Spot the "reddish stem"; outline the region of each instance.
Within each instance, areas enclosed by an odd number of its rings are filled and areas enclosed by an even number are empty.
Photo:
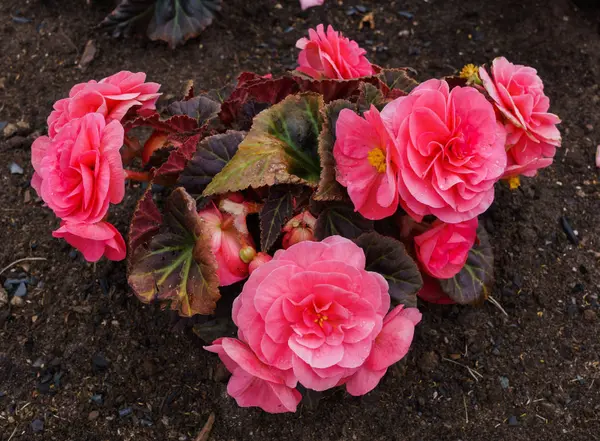
[[[142,146],[137,138],[130,138],[126,136],[124,138],[124,147],[121,154],[123,162],[126,165],[131,164],[136,157],[139,156],[142,149]]]
[[[126,177],[126,179],[128,179],[141,182],[148,182],[152,179],[149,172],[143,172],[126,169],[124,169]]]

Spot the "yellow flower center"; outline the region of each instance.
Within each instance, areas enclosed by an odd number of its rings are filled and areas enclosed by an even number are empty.
[[[316,323],[321,327],[323,327],[323,322],[328,320],[328,318],[326,315],[318,314],[317,313],[317,318],[313,321]]]
[[[478,67],[473,64],[466,64],[462,69],[459,76],[462,78],[467,79],[471,79],[471,77],[479,75],[478,74]]]
[[[377,147],[372,150],[368,153],[368,160],[371,165],[376,169],[378,173],[384,173],[386,170],[386,159],[385,154],[381,149]]]
[[[515,190],[520,187],[520,177],[518,176],[512,176],[508,178],[508,183],[510,190]]]

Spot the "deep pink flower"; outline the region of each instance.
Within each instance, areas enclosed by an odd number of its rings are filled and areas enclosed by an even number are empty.
[[[32,145],[32,163],[35,171],[31,184],[41,197],[57,216],[72,223],[96,223],[103,219],[107,212],[110,203],[117,204],[123,199],[125,175],[119,150],[123,144],[124,130],[118,120],[107,124],[102,114],[92,113],[65,125],[61,131],[54,139],[44,136],[37,138]]]
[[[432,224],[432,228],[414,238],[417,258],[427,273],[438,279],[448,279],[454,277],[463,267],[466,262],[469,251],[474,245],[477,235],[478,220],[475,218],[468,221],[454,224],[448,224],[437,220]]]
[[[232,375],[228,383],[227,390],[230,396],[234,398],[240,407],[259,407],[270,413],[295,412],[298,404],[301,399],[301,395],[295,388],[297,381],[286,373],[262,362],[258,358],[246,344],[236,339],[230,338],[221,338],[214,341],[212,345],[204,348],[207,350],[218,354],[220,358]]]
[[[220,286],[227,286],[244,279],[249,275],[248,263],[243,261],[239,251],[249,245],[253,245],[250,235],[240,230],[236,224],[235,216],[229,213],[223,213],[214,205],[199,211],[199,216],[203,219],[211,234],[211,249],[217,261],[218,266],[217,270],[217,274],[219,278]],[[238,219],[245,225],[245,215],[243,215],[243,219]]]
[[[71,223],[63,221],[58,229],[51,234],[57,238],[63,238],[72,246],[79,250],[87,261],[92,262],[98,261],[103,255],[110,260],[117,261],[123,260],[126,256],[126,246],[123,238],[119,232],[114,226],[107,222],[100,222],[91,224],[87,223]]]
[[[515,176],[521,174],[528,176],[534,176],[538,169],[546,167],[552,163],[556,148],[561,142],[560,132],[556,126],[560,121],[559,117],[548,112],[550,103],[549,99],[544,93],[544,86],[536,70],[530,67],[511,63],[503,56],[493,61],[491,69],[491,77],[483,66],[479,70],[479,74],[486,90],[505,119],[508,133],[506,145],[508,153],[508,162],[504,177]]]
[[[336,125],[336,140],[333,152],[336,163],[337,180],[341,185],[345,186],[356,210],[362,214],[365,218],[377,220],[390,216],[397,210],[399,199],[397,184],[397,176],[398,150],[391,132],[389,131],[376,108],[372,106],[370,110],[364,113],[364,119],[349,109],[344,109],[340,112]]]
[[[261,266],[268,262],[272,260],[272,256],[268,254],[263,252],[259,252],[250,263],[249,266],[249,274],[251,274],[257,269]]]
[[[314,234],[314,229],[316,225],[316,220],[309,211],[305,211],[295,216],[286,223],[283,229],[284,235],[282,241],[282,247],[286,249],[293,245],[302,241],[316,241]]]
[[[319,24],[315,30],[309,28],[309,38],[300,38],[295,45],[301,50],[298,57],[298,70],[316,79],[328,78],[335,79],[347,79],[358,78],[374,74],[374,68],[365,56],[366,51],[359,47],[358,43],[342,36],[340,32],[335,31],[332,26],[328,26],[326,33],[323,25]]]
[[[423,278],[423,286],[417,294],[418,297],[423,300],[430,303],[446,305],[449,304],[455,304],[456,302],[451,299],[441,288],[439,280],[432,277],[427,274],[422,274]]]
[[[358,378],[351,377],[366,363],[373,351],[378,351],[380,342],[397,342],[387,347],[387,356],[375,353],[369,368],[379,371],[404,356],[406,347],[410,342],[409,332],[405,327],[414,328],[413,320],[400,326],[393,325],[382,332],[385,317],[390,305],[388,284],[379,273],[365,271],[365,253],[349,239],[333,235],[321,242],[304,241],[276,253],[272,260],[256,269],[245,284],[242,292],[234,302],[232,316],[238,328],[238,337],[249,345],[260,361],[295,378],[305,387],[321,391],[345,382],[352,384],[351,391],[364,393],[374,387],[378,380],[373,382],[371,374],[359,374]],[[414,317],[419,312],[406,310]],[[381,332],[381,341],[376,341]]]
[[[86,114],[96,112],[102,114],[109,121],[115,120],[120,121],[131,107],[140,106],[139,109],[155,109],[155,104],[160,94],[158,90],[161,86],[157,83],[145,83],[146,74],[142,72],[134,73],[126,71],[122,71],[98,82],[94,80],[76,85],[70,90],[69,97],[56,102],[53,111],[48,118],[48,134],[52,138],[61,130],[64,125],[74,119],[81,118]]]
[[[506,131],[496,119],[493,107],[478,90],[471,87],[456,87],[450,91],[447,81],[434,79],[422,83],[407,96],[398,98],[387,105],[380,115],[392,128],[399,151],[399,176],[398,183],[401,205],[418,222],[426,215],[434,215],[445,222],[456,223],[472,219],[486,210],[492,203],[494,196],[494,184],[502,175],[506,166],[506,154],[505,149]]]
[[[315,6],[322,6],[325,0],[300,0],[301,7],[302,11]]]
[[[399,305],[386,315],[384,319],[382,329],[375,339],[371,352],[365,363],[353,374],[348,378],[344,380],[348,393],[355,396],[363,395],[375,388],[390,366],[403,358],[409,350],[414,334],[414,327],[421,321],[422,315],[416,308],[410,308],[404,309],[404,305]]]

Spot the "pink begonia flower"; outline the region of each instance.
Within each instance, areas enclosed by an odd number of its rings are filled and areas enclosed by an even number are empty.
[[[252,239],[249,234],[245,234],[236,227],[236,220],[233,214],[221,212],[215,205],[199,211],[199,216],[204,221],[210,232],[211,249],[217,261],[218,266],[217,271],[220,286],[227,286],[246,278],[249,273],[248,264],[243,261],[240,255],[240,251],[248,245],[253,246]],[[245,223],[245,217],[238,221]]]
[[[119,232],[114,226],[107,222],[100,222],[91,224],[85,223],[75,224],[63,221],[58,229],[51,234],[57,238],[63,238],[72,246],[79,250],[87,261],[92,262],[98,261],[103,255],[110,260],[117,261],[123,260],[126,256],[126,246],[123,238]]]
[[[398,207],[399,199],[397,184],[397,176],[398,150],[392,135],[375,107],[371,106],[371,110],[364,112],[364,119],[349,109],[344,109],[340,112],[336,125],[336,140],[333,151],[336,167],[337,180],[341,185],[345,186],[356,210],[368,219],[376,220],[384,218],[394,214]]]
[[[101,221],[107,213],[110,203],[117,204],[123,200],[125,175],[119,150],[123,144],[124,130],[118,120],[107,124],[102,114],[92,113],[68,123],[54,139],[44,136],[37,138],[32,145],[32,164],[35,170],[31,184],[38,194],[57,216],[72,223],[95,223]]]
[[[287,222],[283,229],[284,235],[282,241],[282,248],[286,249],[293,245],[302,241],[315,241],[317,240],[314,235],[314,229],[316,225],[316,219],[309,211],[305,211],[295,216]]]
[[[74,119],[80,118],[89,113],[101,113],[109,121],[115,120],[119,121],[124,117],[128,110],[135,106],[140,106],[138,110],[149,109],[155,109],[155,103],[161,94],[157,93],[160,87],[159,83],[145,83],[146,74],[142,72],[134,73],[127,71],[122,71],[97,82],[93,80],[73,86],[69,93],[69,97],[58,101],[54,105],[54,109],[48,118],[48,134],[52,138],[61,130],[64,125]]]
[[[417,294],[418,297],[427,302],[435,304],[440,304],[444,305],[457,303],[451,299],[441,288],[439,280],[432,277],[427,274],[422,274],[423,278],[423,286]]]
[[[256,269],[245,284],[241,294],[234,301],[232,314],[241,341],[246,342],[262,363],[275,368],[291,378],[295,378],[305,387],[319,391],[328,389],[342,383],[349,383],[352,393],[364,393],[374,387],[373,375],[383,375],[380,371],[404,356],[412,336],[415,320],[392,323],[393,315],[384,331],[384,318],[389,309],[390,301],[387,281],[379,274],[365,270],[365,255],[361,248],[348,239],[334,235],[320,242],[302,241],[285,250],[278,250],[272,260]],[[365,368],[378,371],[374,373],[359,370],[375,350],[374,356]],[[408,308],[405,313],[414,319],[419,313]],[[387,353],[384,357],[380,352],[383,344]]]
[[[348,393],[354,396],[364,395],[375,388],[390,366],[400,360],[408,353],[414,334],[414,327],[421,321],[422,315],[416,308],[410,308],[404,309],[404,305],[399,305],[386,315],[384,319],[382,329],[375,339],[371,352],[365,363],[351,376],[345,382]]]
[[[301,7],[302,11],[312,7],[319,6],[323,5],[323,4],[325,0],[300,0]]]
[[[511,63],[503,56],[493,61],[491,69],[491,77],[483,66],[478,70],[485,89],[506,121],[508,135],[506,143],[506,147],[508,154],[508,162],[504,177],[516,176],[520,174],[527,176],[534,176],[538,169],[546,167],[552,163],[556,149],[561,143],[560,133],[556,125],[561,122],[558,116],[548,112],[550,100],[544,93],[544,86],[535,69],[530,67]]]
[[[249,266],[249,274],[251,274],[257,269],[264,264],[272,260],[272,256],[268,254],[263,252],[259,252],[250,263]]]
[[[214,341],[211,346],[205,346],[206,350],[216,353],[226,367],[232,374],[227,387],[228,394],[234,398],[240,407],[259,407],[270,413],[295,412],[298,404],[302,398],[300,393],[295,389],[297,381],[286,373],[272,366],[267,365],[260,360],[245,343],[233,338],[221,338]]]
[[[309,28],[309,38],[302,38],[297,41],[296,47],[301,50],[298,57],[298,66],[297,70],[317,79],[327,78],[340,80],[358,78],[375,74],[373,67],[365,56],[366,50],[359,47],[358,43],[342,36],[340,32],[335,31],[332,26],[328,26],[326,33],[324,30],[324,26],[320,23],[315,30]]]
[[[443,80],[432,79],[421,84],[407,96],[398,98],[387,105],[380,115],[392,129],[398,147],[399,157],[398,167],[399,171],[398,186],[401,205],[419,223],[425,215],[434,215],[446,223],[458,223],[474,218],[486,210],[494,200],[494,184],[503,174],[507,162],[505,148],[506,132],[502,124],[497,122],[493,107],[479,91],[471,87],[456,87],[450,91],[448,83]]]
[[[454,224],[448,224],[437,220],[432,224],[432,228],[414,238],[416,254],[419,262],[428,274],[439,279],[448,279],[454,277],[465,265],[470,250],[473,246],[477,237],[478,220],[475,218],[468,221]]]

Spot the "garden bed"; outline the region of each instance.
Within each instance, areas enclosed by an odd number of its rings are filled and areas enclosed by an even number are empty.
[[[579,11],[567,0],[548,2],[419,1],[397,2],[335,2],[301,13],[295,1],[275,2],[227,1],[221,17],[197,39],[175,51],[140,38],[114,41],[92,29],[111,8],[101,4],[87,9],[83,0],[61,2],[8,1],[1,5],[0,121],[27,121],[16,136],[0,141],[2,268],[17,259],[35,256],[48,260],[26,262],[4,272],[0,279],[29,278],[23,305],[0,306],[0,440],[194,440],[211,413],[217,417],[211,434],[213,440],[446,440],[593,439],[600,430],[600,362],[599,318],[600,186],[593,158],[600,141],[600,44],[598,11]],[[71,84],[124,69],[147,72],[150,81],[162,82],[164,95],[179,96],[187,79],[193,79],[200,88],[216,87],[231,79],[226,75],[244,70],[279,73],[296,67],[294,42],[319,22],[329,22],[368,49],[370,60],[380,65],[416,67],[419,79],[452,74],[468,63],[483,63],[501,54],[514,62],[535,66],[545,82],[553,111],[562,117],[563,144],[553,165],[512,192],[499,183],[494,206],[483,217],[496,253],[494,295],[508,315],[488,303],[480,307],[419,305],[424,317],[406,360],[387,374],[376,390],[361,398],[351,398],[342,389],[325,395],[318,403],[302,405],[296,414],[270,415],[259,410],[239,408],[226,393],[225,376],[215,356],[202,350],[203,342],[189,331],[174,333],[171,316],[155,307],[142,305],[128,290],[124,264],[104,261],[92,266],[50,233],[59,223],[28,185],[33,171],[29,161],[32,131],[45,131],[45,119],[54,101],[66,95]],[[117,228],[124,234],[134,205],[142,190],[128,192],[112,217]],[[98,52],[85,71],[77,67],[87,40],[94,39]],[[358,31],[362,6],[374,12],[375,28]],[[577,233],[578,246],[568,240],[562,216]],[[13,161],[24,169],[24,175],[9,173]]]

